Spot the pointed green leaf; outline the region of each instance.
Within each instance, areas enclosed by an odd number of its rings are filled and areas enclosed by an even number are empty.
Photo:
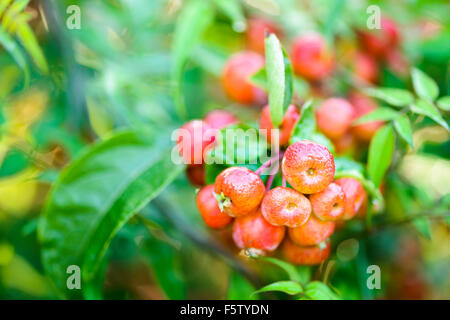
[[[394,119],[398,117],[398,112],[390,108],[382,107],[378,107],[373,111],[358,118],[353,124],[357,125],[368,122],[377,121],[389,121]]]
[[[427,116],[448,130],[449,130],[448,124],[446,122],[442,117],[440,113],[436,107],[431,103],[425,100],[421,99],[417,99],[411,106],[411,110],[415,113],[420,114]]]
[[[412,130],[410,122],[407,116],[405,115],[400,115],[399,117],[394,120],[394,126],[398,134],[413,148],[414,148]]]
[[[322,282],[317,281],[313,281],[308,284],[305,288],[305,298],[313,300],[341,300],[339,296],[333,292],[331,288]]]
[[[445,111],[450,111],[450,96],[445,96],[438,99],[437,104],[439,108]]]
[[[255,85],[266,91],[268,91],[268,84],[267,79],[266,68],[264,67],[250,77],[250,82],[251,82]]]
[[[156,196],[177,176],[182,172],[185,166],[177,165],[171,159],[171,147],[169,131],[166,138],[155,132],[133,132],[120,133],[90,147],[66,168],[62,171],[49,196],[38,230],[39,238],[42,244],[42,259],[45,270],[52,280],[59,293],[66,297],[78,297],[81,293],[86,297],[100,295],[90,290],[97,275],[104,255],[115,233],[137,212]],[[77,290],[69,290],[66,285],[67,276],[66,270],[69,265],[78,265],[82,271],[82,293]]]
[[[255,293],[267,292],[274,291],[283,292],[290,295],[295,295],[300,293],[303,292],[302,286],[297,282],[291,281],[279,281],[270,284],[254,292]]]
[[[272,124],[277,128],[281,123],[285,112],[290,103],[292,98],[293,82],[292,67],[287,56],[275,34],[271,34],[265,38],[266,68],[269,96],[269,102]]]
[[[271,257],[267,257],[261,256],[263,257],[258,258],[263,261],[268,262],[277,266],[285,271],[288,275],[290,280],[297,281],[301,283],[305,283],[307,281],[297,270],[295,266],[289,263],[282,260]]]
[[[12,23],[18,14],[23,11],[28,4],[30,0],[15,0],[12,4],[6,11],[2,19],[2,25],[6,30],[9,26],[11,22]],[[0,7],[2,7],[1,4]]]
[[[439,93],[439,89],[435,81],[430,77],[422,71],[414,67],[411,71],[412,80],[415,91],[419,97],[432,102],[438,97]]]
[[[374,183],[376,187],[379,187],[383,178],[385,173],[390,165],[394,149],[394,145],[395,139],[393,130],[391,125],[386,125],[378,130],[374,137],[372,139],[369,147],[368,162],[368,174],[371,179]]]
[[[413,95],[409,91],[401,89],[395,88],[368,88],[363,91],[368,95],[381,100],[393,106],[402,107],[410,105],[413,101]]]
[[[253,300],[258,299],[258,295],[254,293],[255,289],[253,285],[239,273],[232,271],[229,277],[229,284],[227,294],[227,299],[232,300]]]
[[[24,47],[42,73],[47,74],[49,70],[48,65],[43,53],[37,40],[32,30],[27,23],[22,23],[17,26],[17,35],[21,42]]]

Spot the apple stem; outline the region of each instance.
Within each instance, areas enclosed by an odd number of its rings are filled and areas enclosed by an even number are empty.
[[[281,151],[277,153],[277,155],[271,158],[260,166],[255,172],[257,175],[261,175],[264,170],[265,169],[269,167],[276,161],[277,161],[281,160],[284,154],[284,151]]]

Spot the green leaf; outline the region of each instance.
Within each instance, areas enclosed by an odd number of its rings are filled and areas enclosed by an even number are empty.
[[[17,15],[21,13],[25,8],[28,4],[30,0],[15,0],[11,6],[7,9],[3,17],[2,22],[2,26],[6,29],[7,29],[9,25],[13,22]],[[5,1],[6,4],[11,1]]]
[[[281,123],[285,112],[290,103],[292,98],[293,82],[292,67],[287,56],[275,34],[271,34],[265,38],[266,70],[268,84],[269,98],[269,103],[271,114],[271,119],[274,127],[278,127]]]
[[[231,272],[229,279],[229,285],[227,295],[227,300],[253,300],[258,299],[258,294],[253,294],[255,290],[254,286],[250,282],[237,272]]]
[[[394,145],[395,139],[393,130],[391,125],[386,125],[378,130],[374,137],[372,139],[369,147],[368,162],[368,174],[371,179],[374,183],[376,187],[379,187],[383,178],[385,173],[390,165],[394,149]]]
[[[412,94],[408,91],[403,89],[391,88],[368,88],[363,91],[368,95],[381,100],[393,106],[400,107],[408,106],[412,103],[414,99]]]
[[[307,100],[302,107],[300,117],[295,126],[294,130],[292,134],[290,143],[292,143],[306,139],[310,139],[310,138],[316,130],[316,124],[314,112],[312,104],[312,100]]]
[[[439,112],[437,108],[431,103],[425,100],[421,99],[417,99],[411,106],[411,111],[415,113],[420,114],[427,116],[443,127],[449,130],[448,124],[446,122],[442,117]]]
[[[227,126],[226,128],[222,129],[216,139],[216,146],[211,151],[207,153],[206,162],[210,163],[230,165],[255,164],[260,162],[260,160],[263,156],[267,156],[268,143],[266,137],[260,136],[258,131],[244,124],[237,124],[235,125]]]
[[[331,288],[322,282],[317,281],[313,281],[308,284],[305,288],[305,292],[304,293],[306,298],[308,298],[312,300],[341,300],[341,299],[338,295],[333,292]]]
[[[438,99],[437,104],[439,108],[445,111],[450,111],[450,96],[445,96]]]
[[[258,259],[273,264],[284,270],[288,275],[290,280],[295,281],[302,283],[306,283],[307,279],[306,278],[308,277],[305,277],[299,273],[295,266],[287,262],[271,257],[265,257],[263,256]]]
[[[90,293],[91,283],[95,276],[107,248],[114,235],[130,218],[163,190],[185,167],[174,164],[171,158],[171,145],[168,132],[167,139],[155,132],[132,132],[121,133],[90,147],[66,168],[61,173],[48,198],[39,228],[39,237],[42,244],[42,259],[45,270],[51,278],[59,292],[65,297],[80,294],[66,288],[66,268],[71,265],[79,265],[82,271],[82,286],[85,297]]]
[[[398,134],[413,148],[414,148],[412,130],[410,122],[407,116],[405,115],[400,115],[399,117],[394,120],[394,126]]]
[[[266,91],[268,91],[268,86],[266,69],[267,68],[263,67],[261,69],[250,77],[250,82],[257,86]]]
[[[173,60],[172,79],[176,82],[175,91],[175,95],[176,111],[181,118],[185,118],[187,113],[184,103],[182,93],[182,77],[185,65],[193,50],[201,38],[203,34],[214,18],[214,11],[212,9],[209,1],[197,0],[187,2],[177,21],[174,34],[173,46],[172,51]]]
[[[37,40],[32,30],[27,23],[22,23],[17,26],[17,35],[21,42],[24,47],[42,73],[47,74],[49,71],[47,62]]]
[[[291,281],[279,281],[270,284],[254,292],[255,293],[267,292],[274,291],[283,292],[290,295],[295,295],[303,292],[302,286],[297,282]]]
[[[9,5],[12,1],[13,0],[0,0],[0,17],[2,16],[5,11],[5,10]]]
[[[398,117],[398,112],[390,108],[383,107],[379,107],[375,109],[375,110],[364,115],[355,120],[354,125],[358,125],[364,123],[375,121],[389,121],[394,119]]]
[[[419,97],[432,102],[438,97],[439,93],[439,89],[435,81],[430,77],[422,71],[414,67],[411,71],[412,80],[415,91]]]
[[[213,0],[219,9],[231,19],[233,29],[238,32],[243,32],[246,28],[246,21],[242,6],[239,0]]]
[[[88,114],[90,124],[94,132],[101,138],[106,137],[112,130],[114,125],[113,120],[111,116],[105,107],[101,105],[95,100],[91,98],[87,97],[86,99],[86,103]]]

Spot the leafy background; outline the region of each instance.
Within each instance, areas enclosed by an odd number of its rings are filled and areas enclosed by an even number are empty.
[[[448,100],[441,98],[450,95],[450,36],[449,5],[447,1],[321,1],[155,0],[13,1],[1,0],[0,5],[0,121],[1,125],[0,162],[0,299],[58,298],[177,299],[193,298],[244,299],[263,298],[344,299],[407,298],[450,298],[450,238],[448,226],[450,176],[448,126]],[[373,216],[373,221],[354,223],[333,238],[335,253],[327,265],[314,268],[296,267],[271,258],[246,262],[236,257],[224,231],[210,231],[205,228],[195,206],[195,192],[182,173],[184,168],[171,163],[171,132],[188,119],[201,118],[211,109],[225,108],[254,124],[259,110],[245,109],[228,101],[221,90],[219,77],[226,58],[245,47],[243,29],[247,15],[262,15],[276,21],[286,33],[280,45],[274,37],[269,40],[271,47],[285,46],[302,30],[318,30],[330,39],[354,37],[351,27],[365,25],[365,8],[375,2],[402,25],[404,39],[402,49],[414,67],[411,74],[401,75],[384,66],[381,71],[381,88],[366,90],[384,105],[377,114],[368,115],[365,120],[382,119],[389,122],[375,137],[369,150],[362,150],[362,158],[368,159],[368,170],[345,158],[337,161],[338,174],[360,178],[373,198],[386,202],[382,214]],[[270,88],[272,115],[277,118],[289,102],[292,91],[302,99],[309,95],[309,87],[301,78],[276,80],[290,74],[285,57],[274,49],[273,64],[253,78],[255,82]],[[314,126],[313,104],[305,107],[292,140],[308,137],[327,143]],[[82,291],[66,290],[67,264],[80,264],[83,274]],[[66,29],[66,8],[72,4],[80,5],[82,17],[81,30]],[[368,290],[366,267],[373,264],[380,265],[382,272],[382,290]],[[417,23],[426,19],[437,21],[442,27],[431,39],[418,36]],[[349,87],[348,71],[343,70],[329,81],[336,94],[345,94]],[[377,189],[386,171],[384,200]],[[207,179],[212,181],[219,168],[210,167]]]

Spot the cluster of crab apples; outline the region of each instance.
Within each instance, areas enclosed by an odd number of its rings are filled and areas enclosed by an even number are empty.
[[[206,225],[211,228],[222,229],[232,225],[232,237],[237,247],[253,254],[269,254],[281,246],[284,257],[293,264],[312,265],[320,263],[327,259],[330,253],[330,238],[337,225],[364,212],[367,197],[363,187],[358,180],[351,178],[341,178],[334,181],[335,171],[334,157],[325,146],[308,140],[303,140],[289,145],[276,160],[271,159],[255,172],[245,167],[233,166],[222,171],[216,178],[214,184],[204,185],[203,165],[198,163],[189,165],[187,171],[188,178],[194,185],[201,186],[196,198],[197,207]],[[215,137],[205,139],[204,135],[195,135],[196,129],[203,128],[198,132],[205,133],[208,128],[219,129],[238,121],[233,115],[224,110],[216,110],[207,115],[204,120],[193,120],[182,126],[195,137],[189,141],[188,149],[181,135],[178,141],[179,151],[187,163],[202,162],[206,150],[215,143]],[[265,185],[261,178],[262,168],[271,165],[278,165],[281,157],[282,185],[271,188],[272,180]],[[279,140],[289,141],[292,130],[289,126],[281,129]],[[202,149],[199,159],[195,159],[194,152],[190,152],[200,141]],[[291,117],[298,118],[298,109],[294,105],[286,114]],[[263,108],[261,123],[265,113]],[[279,143],[285,147],[288,143]]]
[[[205,185],[204,159],[208,150],[215,145],[216,134],[207,134],[239,122],[235,115],[225,110],[213,110],[202,120],[192,120],[181,128],[190,135],[188,142],[182,134],[178,138],[177,145],[182,157],[188,165],[187,176],[189,181],[200,188],[196,198],[197,207],[206,225],[218,229],[232,227],[232,237],[236,246],[247,251],[262,254],[274,253],[278,247],[286,259],[294,264],[309,265],[319,264],[328,258],[331,249],[330,238],[334,231],[346,221],[365,214],[367,203],[367,195],[361,183],[357,179],[347,177],[336,179],[334,157],[326,147],[313,141],[303,140],[288,144],[302,112],[293,103],[286,109],[281,125],[274,128],[271,119],[270,108],[267,104],[267,93],[249,79],[264,66],[264,38],[267,33],[275,33],[280,39],[284,36],[272,22],[262,19],[249,19],[246,37],[247,49],[231,56],[224,66],[221,79],[223,90],[229,99],[243,106],[262,107],[259,122],[260,129],[266,129],[268,143],[274,136],[279,138],[280,156],[275,161],[281,171],[282,183],[272,188],[273,172],[265,185],[261,177],[261,168],[252,172],[248,167],[233,166],[222,171],[216,178],[214,184]],[[373,99],[354,89],[350,90],[347,97],[333,97],[327,90],[325,80],[336,72],[336,45],[334,50],[329,48],[323,36],[317,33],[306,33],[293,40],[290,46],[290,57],[294,73],[309,83],[312,95],[318,97],[320,104],[315,111],[316,127],[334,144],[336,154],[344,153],[360,144],[367,144],[382,125],[380,120],[355,125],[355,120],[379,107]],[[379,64],[386,63],[399,67],[402,63],[398,48],[400,36],[394,21],[382,18],[382,29],[375,32],[357,32],[358,45],[341,63],[352,63],[352,74],[364,83],[376,84],[378,77]],[[271,135],[274,129],[279,130],[277,135]]]
[[[308,140],[302,140],[287,147],[281,162],[281,169],[283,177],[287,182],[273,188],[266,187],[258,173],[244,167],[230,167],[221,172],[216,178],[215,183],[201,188],[197,195],[196,202],[200,213],[206,225],[212,228],[224,228],[232,223],[232,237],[238,248],[251,250],[259,255],[274,252],[282,243],[282,251],[286,259],[293,263],[305,265],[315,265],[327,259],[330,253],[330,245],[329,238],[335,229],[336,222],[351,219],[364,208],[366,194],[360,182],[352,178],[342,178],[334,181],[335,168],[334,159],[326,147]]]

